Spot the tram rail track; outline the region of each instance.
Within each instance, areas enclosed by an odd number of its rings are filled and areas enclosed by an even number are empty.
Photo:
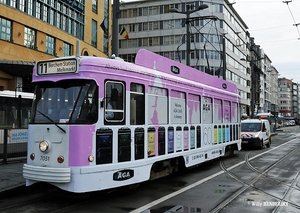
[[[288,203],[290,207],[300,210],[300,205],[292,199],[293,200],[288,200],[292,190],[299,190],[296,184],[296,180],[300,177],[298,173],[294,175],[290,176],[289,183],[285,182],[268,172],[277,167],[280,162],[284,162],[290,156],[299,151],[300,147],[297,142],[293,140],[269,149],[265,149],[258,152],[254,151],[242,152],[239,155],[239,161],[228,159],[230,158],[221,158],[215,165],[218,170],[217,172],[185,187],[160,197],[153,201],[144,205],[135,206],[135,208],[127,208],[128,212],[146,212],[151,209],[156,205],[170,199],[191,189],[200,186],[204,183],[208,182],[214,178],[224,174],[230,176],[237,184],[240,188],[228,195],[224,196],[225,199],[216,205],[207,208],[208,212],[220,212],[230,205],[233,205],[247,193],[252,190],[257,192],[273,200],[277,200],[280,203]],[[43,193],[39,192],[35,197],[29,196],[17,202],[17,198],[13,204],[12,202],[6,204],[6,206],[0,206],[0,212],[6,213],[17,212],[22,212],[31,208],[35,208],[36,212],[46,211],[51,213],[66,212],[74,212],[74,210],[79,209],[88,204],[100,200],[105,203],[105,201],[111,201],[112,196],[120,195],[123,193],[118,190],[106,192],[89,193],[84,195],[76,196],[72,194],[54,190],[52,191],[49,190]],[[271,192],[256,185],[261,179],[265,180],[270,179],[273,183],[284,186],[285,191],[280,195],[275,195]],[[276,150],[281,153],[276,161],[266,161],[270,163],[264,165],[261,170],[254,162],[254,160],[261,161],[260,157],[271,153]],[[251,179],[245,180],[245,176],[239,177],[239,173],[234,173],[241,167],[251,171]],[[279,206],[274,206],[272,209],[272,213],[277,213],[282,212],[282,208]],[[120,210],[121,206],[113,207],[114,208]],[[281,148],[286,147],[283,152]],[[248,202],[253,202],[249,198]],[[294,177],[293,181],[290,180]],[[125,206],[122,210],[126,209]],[[297,164],[297,169],[299,164]]]
[[[244,164],[254,172],[259,174],[249,182],[244,181],[244,180],[233,173],[231,169],[226,168],[225,163],[224,165],[224,160],[220,159],[220,166],[223,171],[226,174],[240,183],[244,186],[241,188],[209,212],[211,213],[215,213],[219,212],[226,206],[248,189],[252,188],[260,192],[277,200],[279,204],[284,202],[293,207],[300,210],[300,205],[285,198],[292,189],[296,190],[300,190],[295,184],[296,179],[299,175],[299,171],[296,175],[291,184],[287,184],[282,181],[278,180],[275,178],[270,177],[267,173],[276,166],[283,161],[288,157],[294,153],[300,150],[300,145],[295,148],[291,150],[283,156],[278,160],[269,166],[263,171],[257,169],[249,162],[253,159],[248,157],[252,151],[246,152],[245,157]],[[274,195],[254,185],[257,182],[262,178],[268,178],[272,180],[277,182],[277,183],[288,187],[283,196],[281,197]],[[280,204],[274,207],[273,213],[278,212],[280,208]]]

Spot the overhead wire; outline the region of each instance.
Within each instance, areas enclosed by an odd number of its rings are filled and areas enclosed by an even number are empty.
[[[297,23],[291,10],[289,6],[289,3],[293,1],[291,0],[289,1],[283,1],[283,3],[286,3],[290,13],[294,22],[294,24],[292,25],[296,26],[296,28],[300,39],[300,32],[298,26],[299,24],[300,26],[300,23]]]

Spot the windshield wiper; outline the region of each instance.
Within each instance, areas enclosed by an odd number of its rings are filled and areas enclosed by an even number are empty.
[[[50,117],[38,110],[35,110],[38,112],[42,115],[49,120],[63,132],[65,133],[67,132],[50,118]]]

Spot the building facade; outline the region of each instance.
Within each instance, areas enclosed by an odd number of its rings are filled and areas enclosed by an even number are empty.
[[[250,48],[249,44],[250,40],[246,25],[237,13],[228,0],[198,1],[162,0],[153,0],[151,1],[139,1],[123,3],[120,6],[119,30],[126,29],[130,39],[121,38],[119,41],[119,56],[125,60],[130,62],[134,62],[135,55],[139,48],[144,48],[174,60],[189,64],[200,71],[208,73],[233,82],[237,85],[241,99],[241,114],[249,114],[250,111],[251,73],[249,69],[249,63],[240,59],[243,58],[249,58]],[[190,41],[190,49],[188,49],[187,41]],[[204,9],[203,5],[207,5],[209,7]]]
[[[293,95],[292,94],[293,88],[293,84],[292,80],[284,78],[279,78],[278,81],[278,85],[279,89],[278,93],[279,111],[280,115],[288,119],[292,119],[293,117],[293,103],[292,99]]]
[[[270,95],[270,100],[271,104],[270,111],[272,114],[277,115],[279,114],[279,102],[278,97],[279,99],[278,92],[279,91],[278,84],[278,78],[280,74],[279,73],[277,69],[273,66],[272,66],[269,68],[271,69],[266,72],[267,78],[271,79],[270,80],[270,86],[268,90]]]
[[[298,84],[294,82],[292,82],[292,118],[293,116],[297,124],[299,124],[299,110],[298,106],[299,100],[299,91]]]
[[[45,1],[39,0],[0,0],[0,90],[25,91],[32,92],[31,81],[31,75],[33,67],[36,61],[49,59],[55,57],[75,55],[76,54],[82,55],[105,56],[110,54],[110,42],[108,42],[110,32],[109,27],[111,16],[110,0],[104,0],[100,1],[96,0],[87,1],[83,0],[49,0]]]

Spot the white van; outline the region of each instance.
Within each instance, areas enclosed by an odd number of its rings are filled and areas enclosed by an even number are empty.
[[[253,146],[261,148],[265,145],[270,148],[271,142],[271,137],[270,124],[268,120],[262,119],[247,119],[241,121],[241,135],[242,147]]]

